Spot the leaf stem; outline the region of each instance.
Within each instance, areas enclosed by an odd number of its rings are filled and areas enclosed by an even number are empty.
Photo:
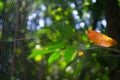
[[[93,48],[84,49],[87,50],[96,49],[100,48],[105,49],[111,51],[113,51],[117,53],[120,53],[120,50],[111,48],[109,47],[91,47]]]

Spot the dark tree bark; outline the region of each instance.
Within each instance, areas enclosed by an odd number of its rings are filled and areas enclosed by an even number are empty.
[[[118,2],[117,1],[119,0],[105,0],[105,9],[107,24],[107,32],[109,36],[113,38],[118,42],[117,47],[119,50],[120,48],[120,18],[119,9]],[[110,80],[119,80],[120,78],[120,61],[118,58],[119,64],[115,69],[110,72]],[[119,55],[118,53],[112,52],[111,51],[112,54]]]

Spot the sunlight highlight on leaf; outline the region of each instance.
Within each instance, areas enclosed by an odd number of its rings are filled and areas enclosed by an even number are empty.
[[[59,6],[57,9],[58,12],[61,12],[62,10],[61,6],[60,8]]]
[[[1,12],[4,8],[4,2],[2,1],[0,1],[0,10]]]
[[[37,62],[41,61],[42,57],[41,55],[38,55],[34,57],[34,60]]]
[[[118,43],[113,39],[101,33],[97,32],[93,30],[88,30],[87,34],[88,38],[97,44],[97,45],[105,47],[109,47],[114,45]]]

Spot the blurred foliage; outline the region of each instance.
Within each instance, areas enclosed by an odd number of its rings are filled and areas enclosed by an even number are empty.
[[[16,54],[17,58],[16,64],[17,63],[15,75],[11,76],[15,78],[10,80],[67,80],[78,80],[78,78],[82,78],[79,80],[109,80],[109,74],[111,70],[115,68],[118,64],[118,60],[117,58],[113,58],[109,53],[109,49],[100,47],[93,42],[88,39],[86,32],[90,29],[94,29],[101,32],[102,33],[106,33],[106,28],[104,6],[104,0],[49,0],[21,0],[22,4],[21,9],[20,7],[21,13],[21,19],[22,21],[21,26],[24,27],[20,29],[20,35],[17,36],[21,38],[21,35],[25,37],[25,44],[20,44],[19,39],[18,42],[18,46],[15,51],[16,51],[17,55]],[[4,40],[8,40],[8,43],[13,41],[14,30],[16,21],[16,10],[17,5],[16,0],[9,0],[5,3],[1,1],[0,2],[0,15],[4,16],[3,10],[5,7],[6,17],[5,21],[6,19],[7,24],[5,23],[3,24],[0,20],[0,39],[2,38],[1,35],[6,34],[6,39]],[[7,78],[0,76],[2,80],[10,79],[11,77],[10,73],[8,73]],[[5,26],[6,33],[2,33],[2,29],[1,26]],[[13,55],[12,49],[10,47],[8,54]],[[4,18],[0,18],[1,21]],[[110,47],[113,49],[116,47]],[[25,49],[23,53],[23,48]],[[104,23],[101,22],[104,20]],[[10,32],[13,31],[13,33]],[[8,45],[7,48],[9,47]],[[25,78],[22,77],[24,76]]]
[[[52,66],[50,67],[54,67],[53,64],[58,64],[58,68],[63,65],[64,62],[65,64],[65,65],[62,69],[64,68],[65,70],[66,71],[61,73],[67,76],[66,77],[62,75],[63,76],[58,76],[58,77],[69,80],[70,79],[77,79],[77,78],[82,71],[83,68],[88,69],[88,74],[86,71],[86,80],[90,79],[92,75],[93,80],[94,79],[98,79],[99,80],[103,79],[107,80],[108,78],[108,71],[107,69],[107,73],[103,74],[102,72],[98,71],[102,69],[105,70],[106,70],[107,66],[106,68],[102,67],[100,67],[101,65],[99,64],[97,56],[99,56],[105,54],[109,54],[105,52],[101,54],[97,53],[102,50],[97,49],[99,50],[95,51],[94,49],[87,51],[86,50],[93,46],[96,46],[88,40],[86,33],[86,32],[92,25],[92,18],[94,21],[94,18],[98,17],[98,20],[101,19],[102,14],[103,10],[102,7],[100,7],[98,6],[102,4],[98,2],[94,3],[91,3],[93,2],[89,0],[77,1],[60,1],[52,0],[50,4],[47,0],[45,0],[41,3],[41,7],[43,4],[46,8],[46,10],[42,12],[45,14],[41,17],[44,18],[48,17],[51,19],[52,23],[53,24],[47,25],[47,21],[45,26],[36,32],[34,33],[37,34],[37,37],[36,37],[39,41],[35,43],[41,45],[40,49],[33,49],[31,55],[27,58],[33,58],[38,55],[42,55],[45,56],[44,54],[48,55],[48,64]],[[80,50],[83,50],[84,52],[83,56],[80,56],[79,58],[78,54]],[[74,26],[80,27],[79,28],[79,29],[75,27]],[[83,25],[79,23],[83,22]],[[93,53],[96,56],[92,56]],[[92,73],[91,75],[87,75],[90,73]],[[62,59],[62,64],[60,63],[61,61]],[[73,74],[75,75],[71,76],[69,76]],[[99,78],[101,75],[101,79]],[[80,2],[79,3],[79,4],[76,3]],[[94,66],[91,65],[94,64]],[[93,70],[93,72],[90,71]],[[103,75],[104,75],[106,76],[104,77]]]

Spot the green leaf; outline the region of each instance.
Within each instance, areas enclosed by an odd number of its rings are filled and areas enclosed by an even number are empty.
[[[2,1],[0,1],[0,12],[3,11],[4,7],[4,2]]]
[[[41,50],[37,49],[33,49],[32,52],[28,57],[28,59],[32,58],[38,55],[42,55],[45,54],[56,51],[58,49],[60,49],[64,47],[65,43],[63,42],[59,42],[61,41],[57,42],[52,44],[50,44],[43,49]]]
[[[29,59],[36,57],[34,56],[46,54],[54,51],[55,50],[51,50],[43,49],[41,50],[37,49],[33,49],[32,53],[28,56],[28,60]]]
[[[74,79],[75,78],[80,74],[82,67],[83,66],[80,60],[77,62],[77,67],[76,65],[73,75]]]
[[[40,36],[42,34],[50,34],[51,30],[50,32],[50,29],[42,29],[37,32],[37,36]]]
[[[48,47],[48,50],[54,50],[59,49],[64,47],[65,43],[66,42],[62,42],[60,41],[55,43],[48,45],[50,46],[45,46]]]
[[[64,38],[70,38],[73,34],[73,27],[68,25],[58,26],[59,25],[63,25],[61,24],[57,24],[57,26],[56,27],[61,34]]]
[[[59,51],[54,52],[51,56],[50,56],[48,60],[48,64],[51,64],[55,61],[60,57],[60,55]]]
[[[75,51],[77,50],[71,47],[69,47],[65,50],[64,55],[65,61],[68,63],[73,59]]]

